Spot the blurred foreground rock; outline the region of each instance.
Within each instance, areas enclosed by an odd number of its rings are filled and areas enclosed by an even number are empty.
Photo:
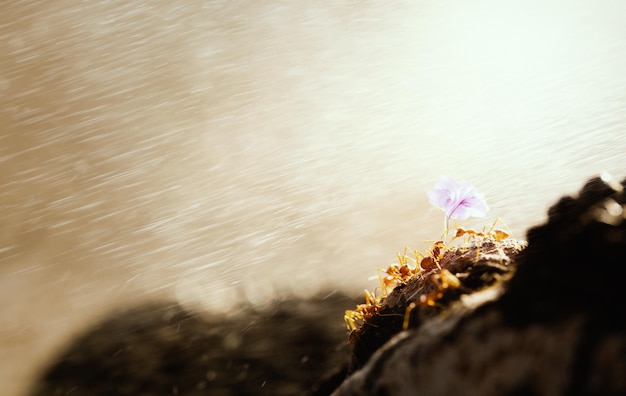
[[[142,396],[182,395],[189,396],[212,395],[222,396],[245,395],[328,395],[346,375],[340,370],[346,367],[347,359],[346,333],[341,323],[341,316],[345,307],[356,303],[356,299],[336,293],[303,300],[291,300],[274,303],[262,309],[245,306],[229,315],[216,316],[193,311],[171,302],[155,302],[114,312],[73,341],[51,364],[50,368],[32,388],[31,396],[49,396],[56,395],[87,396],[123,395]]]
[[[626,200],[624,190],[626,182],[618,183],[607,179],[595,178],[587,183],[577,197],[564,197],[550,209],[548,223],[528,231],[528,247],[516,256],[510,257],[517,267],[509,281],[503,281],[448,301],[448,305],[434,316],[412,323],[409,330],[400,332],[370,357],[357,351],[364,346],[355,343],[355,357],[357,369],[365,359],[365,365],[356,371],[334,392],[333,396],[383,395],[626,395],[626,312],[622,300],[624,285],[621,268],[626,262]],[[410,295],[400,289],[396,301],[405,302]],[[468,272],[479,271],[482,266],[474,265]]]

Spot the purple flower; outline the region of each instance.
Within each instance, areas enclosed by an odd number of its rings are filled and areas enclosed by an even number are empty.
[[[483,217],[489,209],[484,199],[484,195],[468,182],[458,182],[448,176],[444,176],[435,183],[435,189],[427,192],[429,200],[432,205],[442,208],[445,212],[445,218],[446,224],[449,219],[453,217],[459,220],[465,220],[470,217]]]

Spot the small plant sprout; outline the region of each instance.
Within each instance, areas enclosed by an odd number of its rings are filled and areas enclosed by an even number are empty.
[[[445,211],[444,220],[444,228],[443,239],[447,236],[449,228],[449,220],[452,218],[463,221],[471,217],[484,217],[489,208],[484,198],[484,194],[477,190],[474,186],[467,182],[458,182],[448,176],[443,176],[437,181],[433,190],[428,191],[429,202],[433,205]]]

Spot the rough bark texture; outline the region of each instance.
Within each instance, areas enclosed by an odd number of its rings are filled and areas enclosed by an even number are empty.
[[[626,316],[621,296],[623,292],[622,266],[626,263],[626,201],[624,191],[626,180],[619,184],[595,178],[587,183],[577,197],[565,197],[549,210],[549,222],[528,231],[528,246],[516,257],[518,267],[510,281],[483,290],[453,302],[437,316],[397,335],[371,357],[363,368],[352,375],[334,392],[333,396],[380,395],[615,395],[626,395]]]
[[[435,266],[429,270],[425,270],[405,284],[396,287],[388,296],[383,299],[377,312],[349,336],[353,344],[350,372],[360,368],[376,350],[404,328],[417,328],[423,323],[447,310],[449,306],[461,300],[466,301],[470,304],[476,304],[470,296],[477,291],[484,291],[480,295],[483,300],[487,296],[494,298],[501,293],[503,283],[510,278],[516,267],[515,257],[527,244],[523,241],[508,239],[499,242],[491,238],[479,238],[454,247],[449,247],[438,261],[439,266]],[[453,276],[451,280],[459,284],[450,284],[442,274],[442,270]]]

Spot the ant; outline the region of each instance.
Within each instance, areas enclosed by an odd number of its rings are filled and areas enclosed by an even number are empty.
[[[487,232],[484,228],[482,232],[471,229],[466,229],[462,227],[458,227],[454,236],[452,239],[455,239],[464,236],[468,236],[471,240],[472,238],[476,239],[478,238],[482,239],[489,238],[499,242],[505,240],[511,236],[510,232],[505,231],[501,229],[496,229],[495,227],[498,222],[502,222],[505,228],[509,229],[500,218],[496,218]]]
[[[420,302],[424,305],[431,306],[435,306],[438,300],[442,298],[446,290],[458,289],[462,287],[461,283],[457,276],[456,276],[446,269],[441,269],[439,273],[433,275],[433,282],[437,285],[438,289],[435,291],[430,293],[424,294],[420,296]]]
[[[422,305],[431,306],[431,307],[437,305],[437,301],[442,298],[446,289],[458,289],[462,287],[462,285],[459,278],[446,269],[442,269],[438,274],[433,275],[433,280],[439,289],[433,292],[421,295],[419,301]],[[409,326],[411,313],[417,306],[416,302],[412,302],[406,307],[402,329],[407,330]]]
[[[453,274],[447,269],[442,269],[439,274],[434,274],[433,279],[439,287],[441,289],[457,289],[461,287],[461,283],[458,277]]]
[[[412,311],[420,305],[423,307],[434,307],[438,305],[438,301],[444,297],[445,290],[463,289],[463,285],[457,276],[451,273],[449,270],[441,268],[436,260],[433,257],[429,256],[422,260],[422,264],[425,261],[436,264],[439,269],[439,272],[431,275],[432,281],[436,286],[438,288],[434,291],[420,295],[418,302],[411,302],[405,310],[405,311],[402,329],[407,330],[410,324],[410,316]],[[412,300],[413,298],[418,292],[417,292],[407,299]],[[430,269],[435,269],[435,267],[431,267]],[[440,241],[435,244],[438,245]]]
[[[445,245],[443,241],[438,241],[434,243],[432,248],[431,249],[431,255],[437,262],[442,258],[443,254],[445,251]]]
[[[419,258],[423,256],[417,250],[413,250],[414,259],[407,256],[409,248],[405,246],[403,254],[397,253],[397,256],[399,264],[392,264],[385,270],[378,268],[378,275],[381,286],[381,288],[386,296],[389,289],[392,289],[399,285],[405,284],[421,272],[421,267],[417,265]],[[414,265],[409,265],[410,261]]]
[[[401,265],[395,264],[391,264],[386,270],[378,269],[381,286],[386,294],[388,289],[393,289],[399,284],[405,284],[408,279],[410,279],[414,272],[409,266],[405,264]],[[381,274],[387,274],[382,277],[381,278]]]
[[[360,327],[364,323],[373,317],[377,313],[380,308],[380,299],[374,294],[365,289],[365,304],[358,304],[355,310],[346,310],[345,312],[344,319],[347,329],[353,331]]]
[[[439,262],[443,256],[445,252],[446,247],[444,241],[436,241],[430,250],[430,254],[422,259],[420,263],[421,269],[428,271],[437,268],[441,269]]]
[[[433,280],[437,286],[438,290],[421,295],[418,302],[423,306],[428,306],[433,307],[437,305],[437,301],[443,297],[446,289],[457,289],[463,287],[459,279],[447,269],[441,269],[440,273],[433,275]],[[416,302],[412,302],[406,307],[402,329],[407,330],[409,326],[411,313],[417,306]]]

